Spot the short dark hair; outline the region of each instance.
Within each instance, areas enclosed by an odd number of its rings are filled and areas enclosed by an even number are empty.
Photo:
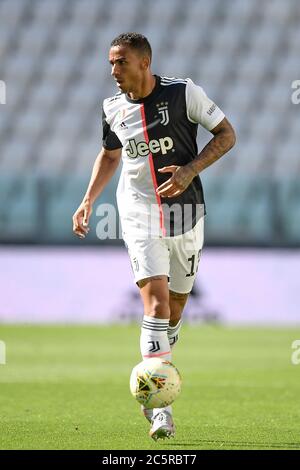
[[[149,42],[147,38],[141,34],[133,32],[123,33],[116,37],[111,43],[111,47],[115,46],[126,45],[134,49],[138,50],[142,54],[149,56],[151,62],[152,56],[152,50]]]

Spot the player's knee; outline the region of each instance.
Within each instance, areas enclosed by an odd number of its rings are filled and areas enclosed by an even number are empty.
[[[170,307],[168,301],[164,301],[162,300],[160,301],[156,300],[151,303],[146,309],[145,307],[145,315],[150,316],[156,318],[169,319],[170,317]]]
[[[188,298],[189,294],[190,293],[178,293],[170,290],[169,294],[170,296],[170,301],[173,301],[171,302],[180,306],[184,306]]]
[[[173,311],[175,315],[176,313],[174,312],[180,312],[180,316],[186,304],[189,294],[181,294],[170,291],[170,300],[169,300],[171,312]]]

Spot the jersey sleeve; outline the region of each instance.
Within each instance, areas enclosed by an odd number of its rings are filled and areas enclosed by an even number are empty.
[[[102,112],[102,118],[103,136],[102,143],[104,148],[108,150],[114,150],[120,148],[122,148],[122,144],[116,134],[112,131],[108,122],[107,123],[107,118],[105,113],[103,109]]]
[[[186,97],[187,117],[191,122],[201,124],[205,128],[210,131],[220,123],[224,119],[225,115],[215,103],[209,98],[201,87],[194,84],[192,80],[187,79],[186,92]]]

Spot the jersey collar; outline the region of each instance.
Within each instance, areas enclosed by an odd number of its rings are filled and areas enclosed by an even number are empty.
[[[156,80],[156,83],[151,93],[145,97],[140,99],[135,100],[130,98],[126,93],[125,96],[125,97],[128,102],[137,104],[142,103],[146,103],[150,101],[156,94],[159,88],[160,84],[160,76],[154,75]]]

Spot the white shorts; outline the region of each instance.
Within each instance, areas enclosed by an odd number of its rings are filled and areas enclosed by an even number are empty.
[[[178,293],[189,293],[192,289],[197,271],[204,240],[204,216],[197,223],[193,229],[181,235],[173,237],[166,237],[157,239],[149,238],[135,240],[132,238],[124,241],[128,251],[134,276],[135,283],[143,279],[159,275],[166,275],[169,279],[169,289]]]

